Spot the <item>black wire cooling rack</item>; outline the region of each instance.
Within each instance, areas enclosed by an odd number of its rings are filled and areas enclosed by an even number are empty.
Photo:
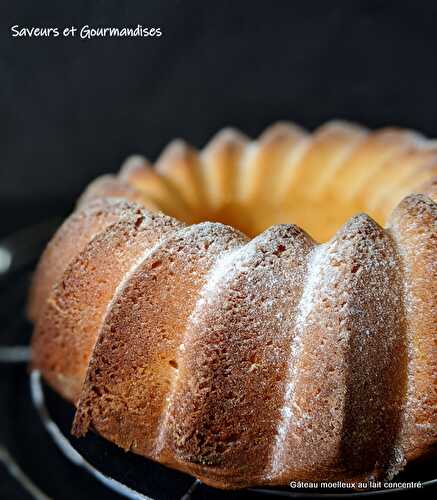
[[[48,387],[36,371],[30,373],[27,369],[27,362],[30,356],[29,343],[31,328],[25,318],[24,310],[30,277],[34,265],[46,242],[60,222],[55,219],[20,232],[0,242],[0,395],[2,403],[0,407],[0,468],[9,478],[9,483],[0,479],[0,498],[35,498],[39,500],[54,498],[90,498],[179,499],[187,500],[212,499],[243,500],[250,498],[358,498],[379,495],[398,497],[411,495],[411,489],[399,488],[358,492],[351,490],[250,489],[237,492],[226,492],[209,487],[188,475],[167,468],[131,453],[127,453],[92,433],[85,439],[74,439],[69,433],[74,409]],[[437,461],[414,464],[396,478],[395,482],[421,482],[422,488],[413,490],[415,497],[436,494],[437,480]]]

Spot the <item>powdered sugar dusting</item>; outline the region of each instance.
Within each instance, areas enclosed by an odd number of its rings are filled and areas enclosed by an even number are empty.
[[[310,256],[308,264],[308,272],[302,295],[298,305],[295,323],[295,333],[291,348],[289,359],[289,370],[287,378],[288,382],[284,397],[284,403],[282,409],[271,461],[270,470],[267,477],[274,477],[280,472],[283,462],[284,442],[291,422],[294,416],[293,397],[297,380],[298,362],[299,357],[302,350],[302,340],[305,330],[305,323],[312,309],[315,295],[320,278],[320,270],[327,258],[325,250],[327,245],[320,245],[315,247]]]
[[[223,253],[213,266],[207,275],[205,284],[202,288],[195,306],[187,321],[187,326],[183,340],[178,349],[182,355],[185,352],[187,343],[189,346],[188,332],[191,330],[190,325],[196,322],[200,310],[203,309],[205,303],[216,289],[218,284],[228,276],[230,270],[234,265],[235,257],[242,252],[245,246],[243,246]],[[159,456],[165,445],[166,434],[168,429],[168,421],[170,417],[170,406],[171,402],[174,398],[178,381],[178,376],[172,378],[170,390],[167,399],[167,408],[156,440],[155,451],[155,455]]]
[[[243,255],[251,251],[246,249],[251,245],[241,245],[240,234],[236,233],[232,233],[233,237],[233,244],[238,245],[231,250],[224,250],[217,258],[211,268],[207,273],[205,278],[205,282],[200,291],[195,305],[187,320],[186,325],[181,342],[178,349],[179,355],[182,357],[186,350],[186,346],[190,344],[190,333],[200,311],[204,309],[204,305],[212,295],[218,286],[222,286],[223,280],[229,279],[232,270],[237,268],[236,260]],[[165,446],[171,407],[175,397],[179,380],[179,371],[178,374],[172,377],[166,401],[166,408],[159,430],[155,445],[154,455],[159,457]],[[209,229],[211,239],[217,236],[217,227],[226,234],[229,228],[216,223],[201,223],[203,224],[191,226],[186,230],[196,232],[201,225],[207,234]]]

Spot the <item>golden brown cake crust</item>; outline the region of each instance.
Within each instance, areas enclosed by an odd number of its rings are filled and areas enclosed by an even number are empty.
[[[408,460],[430,452],[436,447],[437,439],[437,297],[437,205],[423,195],[411,195],[403,200],[392,215],[390,221],[390,231],[399,249],[404,277],[404,293],[406,328],[406,334],[408,345],[408,365],[407,396],[401,441],[401,445]]]
[[[60,394],[78,405],[73,432],[83,436],[90,428],[125,449],[189,473],[214,486],[231,489],[257,485],[285,485],[292,480],[357,480],[392,477],[408,462],[437,450],[437,209],[436,205],[437,143],[411,131],[394,128],[373,131],[337,120],[323,125],[312,134],[293,124],[279,122],[254,141],[232,128],[219,132],[201,152],[179,140],[170,144],[153,167],[144,157],[130,157],[117,176],[104,176],[92,183],[80,200],[77,211],[65,222],[41,258],[30,296],[29,315],[36,323],[33,341],[33,364]]]
[[[234,247],[244,242],[244,237],[230,228],[218,224],[204,223],[177,232],[152,249],[127,276],[109,309],[97,344],[93,353],[75,419],[74,430],[76,434],[84,434],[91,425],[122,447],[153,457],[158,457],[160,434],[165,418],[164,413],[171,390],[172,380],[178,371],[178,354],[188,319],[207,271],[224,249]],[[136,312],[132,314],[133,306]]]
[[[315,249],[312,255],[299,310],[296,316],[296,340],[293,345],[284,404],[284,411],[270,473],[272,481],[282,483],[289,477],[308,480],[365,479],[387,473],[395,458],[390,454],[396,441],[405,377],[405,355],[402,301],[399,296],[401,284],[396,253],[387,235],[377,224],[364,214],[350,220],[330,242]]]
[[[32,367],[42,370],[46,378],[55,389],[72,402],[76,402],[79,396],[91,352],[99,333],[104,314],[111,299],[124,275],[144,253],[167,233],[179,228],[181,224],[163,215],[154,215],[146,212],[139,206],[134,205],[124,211],[123,218],[109,226],[92,239],[68,266],[58,283],[53,288],[37,321],[32,343]]]
[[[97,198],[85,204],[63,223],[50,242],[41,257],[33,278],[28,303],[28,318],[35,322],[47,299],[53,285],[57,283],[71,260],[100,232],[108,226],[123,217],[132,206],[125,199]]]

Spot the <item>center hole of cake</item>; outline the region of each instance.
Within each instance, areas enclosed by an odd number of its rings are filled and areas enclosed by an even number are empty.
[[[390,213],[399,200],[395,199],[389,203],[384,210],[367,205],[366,200],[355,199],[347,201],[330,197],[318,200],[309,198],[297,188],[285,205],[280,206],[267,202],[263,202],[247,204],[243,203],[230,203],[217,210],[207,210],[192,214],[183,221],[189,224],[198,223],[206,221],[222,223],[233,227],[241,231],[250,237],[254,237],[276,224],[294,224],[305,230],[313,239],[320,243],[328,241],[336,232],[343,225],[352,217],[360,213],[366,213],[382,226],[386,219],[386,213]]]

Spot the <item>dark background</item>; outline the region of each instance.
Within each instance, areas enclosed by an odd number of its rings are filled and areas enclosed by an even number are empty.
[[[116,172],[125,156],[138,152],[154,160],[171,138],[182,137],[200,148],[221,126],[234,125],[253,137],[275,120],[290,119],[312,129],[330,118],[350,119],[374,127],[394,124],[418,129],[428,135],[437,137],[437,68],[437,3],[392,1],[273,1],[267,2],[207,1],[116,1],[64,2],[1,0],[0,9],[0,236],[48,217],[67,213],[87,183],[101,173]],[[77,470],[51,466],[59,455],[39,427],[12,434],[13,422],[5,422],[0,409],[0,423],[11,447],[20,450],[19,439],[28,439],[27,454],[20,459],[36,473],[38,482],[58,499],[67,486],[71,499]],[[41,39],[11,38],[10,26],[119,26],[137,25],[162,27],[162,38],[84,40],[57,38]],[[8,480],[0,464],[0,498],[21,498],[13,482]],[[9,395],[19,389],[3,382]],[[85,482],[85,487],[94,492],[93,486]]]
[[[89,181],[104,172],[115,172],[124,158],[131,153],[141,153],[153,160],[171,139],[181,136],[200,148],[221,127],[233,124],[254,137],[270,123],[279,119],[289,119],[312,128],[331,118],[343,118],[359,121],[371,127],[395,124],[419,129],[428,135],[437,136],[436,4],[410,1],[273,1],[269,2],[207,1],[136,1],[48,2],[1,0],[0,9],[0,209],[8,209],[8,217],[1,216],[0,235],[55,213],[65,213]],[[122,26],[127,25],[160,26],[164,34],[161,38],[88,40],[55,38],[46,39],[11,38],[10,27],[15,24],[22,26]]]

